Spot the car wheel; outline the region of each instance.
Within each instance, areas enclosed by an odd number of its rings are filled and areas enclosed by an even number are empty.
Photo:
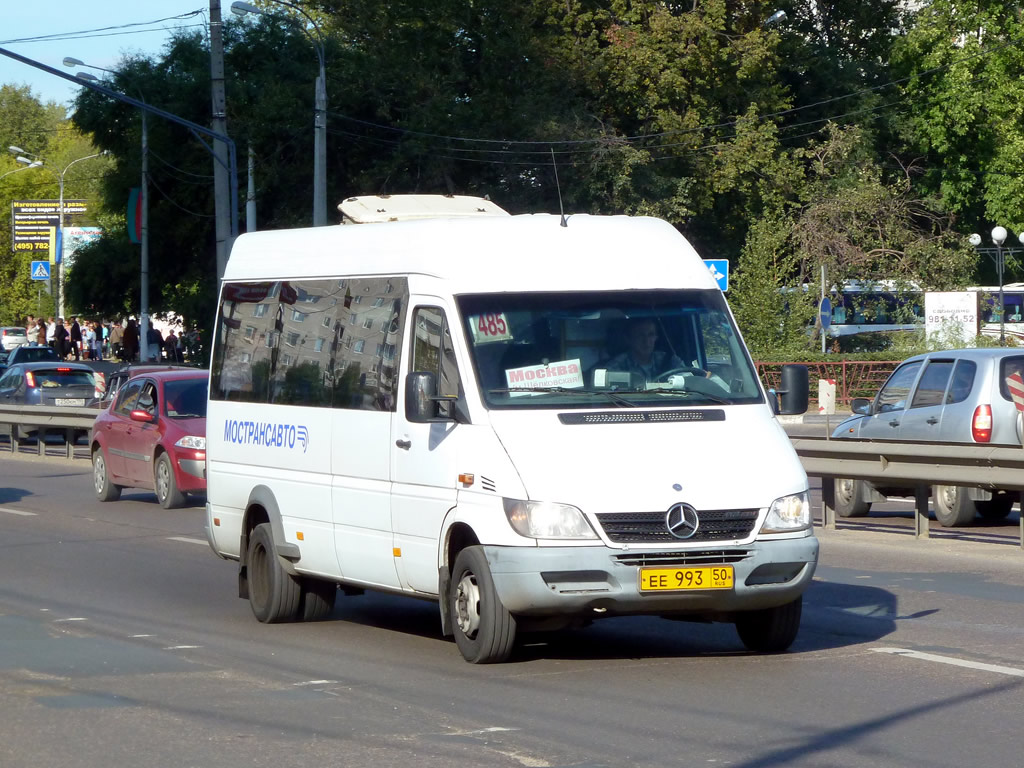
[[[841,518],[849,518],[866,516],[869,512],[872,503],[863,500],[863,481],[849,478],[835,478],[835,511]]]
[[[748,650],[761,653],[779,653],[788,649],[794,641],[798,632],[802,611],[802,596],[795,600],[778,607],[745,612],[738,615],[735,624],[739,637]]]
[[[967,490],[961,487],[944,485],[935,485],[932,490],[933,507],[936,520],[944,527],[961,527],[969,525],[974,521],[977,510],[975,504],[968,496]]]
[[[92,454],[93,475],[95,492],[98,500],[105,502],[112,501],[119,499],[121,492],[121,487],[111,483],[106,465],[105,457],[102,448],[97,447]]]
[[[1000,520],[1005,518],[1010,514],[1013,505],[1016,500],[1017,494],[1011,493],[1006,493],[1002,494],[993,494],[992,500],[982,501],[976,501],[975,506],[977,511],[983,519],[990,520]]]
[[[158,457],[154,472],[154,487],[159,502],[163,508],[168,509],[180,507],[184,504],[184,494],[178,490],[173,468],[170,457],[165,452]]]
[[[502,604],[496,592],[483,549],[479,546],[471,546],[462,550],[456,557],[448,600],[451,622],[457,646],[465,659],[472,663],[499,663],[507,660],[512,650],[516,632],[516,623],[514,618]]]
[[[301,580],[301,621],[315,621],[324,619],[332,613],[335,604],[338,588],[336,582],[306,577]]]
[[[277,623],[294,621],[299,615],[301,596],[300,580],[286,572],[280,563],[273,542],[270,523],[264,523],[255,527],[250,537],[247,555],[248,590],[250,605],[256,618],[262,623]]]

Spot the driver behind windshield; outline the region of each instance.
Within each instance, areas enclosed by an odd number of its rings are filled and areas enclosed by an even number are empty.
[[[660,376],[669,372],[684,372],[711,378],[711,372],[701,369],[695,360],[688,366],[676,355],[657,348],[659,333],[657,323],[652,318],[635,318],[628,321],[626,329],[627,350],[613,357],[601,366],[611,371],[626,372],[643,378],[645,384],[657,381]],[[718,377],[714,377],[715,383],[725,384]]]

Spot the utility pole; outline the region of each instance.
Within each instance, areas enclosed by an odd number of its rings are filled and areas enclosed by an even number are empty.
[[[214,176],[216,255],[216,264],[218,285],[224,274],[229,250],[231,231],[231,196],[229,190],[228,167],[228,152],[225,142],[215,139],[213,144],[214,152]],[[223,41],[222,37],[221,0],[210,0],[210,40],[211,74],[212,130],[222,136],[227,136]]]

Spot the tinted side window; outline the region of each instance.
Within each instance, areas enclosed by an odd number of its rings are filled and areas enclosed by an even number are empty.
[[[1008,401],[1012,399],[1006,384],[1006,379],[1014,373],[1019,373],[1024,377],[1024,356],[1005,357],[1000,361],[999,372],[999,387],[1002,397]]]
[[[905,409],[910,390],[922,363],[918,361],[901,366],[895,371],[879,393],[875,412],[882,412]]]
[[[976,363],[968,360],[959,360],[954,370],[951,383],[945,401],[948,404],[963,402],[968,398],[972,390],[977,368]]]
[[[375,410],[394,410],[395,362],[400,352],[402,313],[408,290],[405,278],[365,278],[340,280],[334,279],[233,283],[224,287],[218,319],[211,375],[210,399]],[[358,318],[349,311],[354,304],[364,304]]]
[[[931,360],[927,365],[922,375],[911,404],[912,408],[931,406],[941,404],[954,364],[952,360]]]
[[[128,416],[133,408],[135,402],[142,387],[142,381],[138,380],[130,383],[121,389],[114,407],[115,412],[124,416]]]
[[[450,333],[450,329],[443,310],[433,307],[421,307],[416,309],[414,322],[412,360],[412,371],[433,372],[437,378],[438,396],[457,397],[459,393],[459,375]]]

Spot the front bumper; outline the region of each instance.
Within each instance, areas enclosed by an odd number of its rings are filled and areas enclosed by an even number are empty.
[[[624,551],[605,547],[484,547],[494,584],[503,605],[512,613],[526,616],[664,614],[718,615],[779,606],[798,598],[810,584],[816,567],[819,546],[816,537],[810,535],[799,539],[757,540],[748,545],[721,549],[703,548],[699,552],[679,551],[677,561],[665,560],[666,552],[647,552],[658,559],[647,563],[653,567],[686,567],[730,563],[735,571],[733,589],[668,592],[640,592],[639,571],[646,559],[643,550]]]

